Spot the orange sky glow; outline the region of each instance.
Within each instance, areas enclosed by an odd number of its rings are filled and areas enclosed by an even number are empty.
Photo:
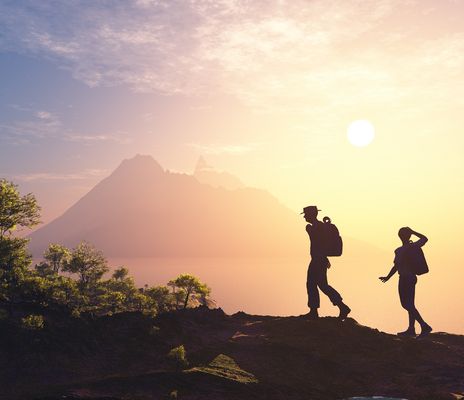
[[[462,245],[464,190],[464,54],[463,1],[346,1],[336,0],[251,2],[238,0],[171,2],[141,0],[116,8],[95,5],[21,8],[18,4],[0,5],[0,25],[6,28],[0,43],[0,56],[4,64],[0,117],[0,175],[19,183],[22,191],[34,191],[43,207],[44,223],[56,218],[122,162],[138,153],[149,154],[168,170],[191,173],[200,155],[216,168],[235,175],[248,186],[266,189],[295,213],[308,204],[315,204],[336,223],[343,235],[372,245],[378,252],[338,259],[329,275],[343,288],[357,308],[368,307],[372,299],[389,317],[384,329],[393,329],[406,319],[396,300],[395,282],[375,289],[365,282],[389,271],[398,242],[397,230],[407,225],[430,237],[425,249],[431,273],[419,279],[418,303],[437,329],[464,333]],[[354,147],[347,139],[348,125],[359,118],[370,121],[376,129],[373,141],[365,147]],[[375,307],[359,312],[364,323],[382,323]],[[280,312],[304,312],[304,305],[289,302]],[[251,309],[264,313],[258,294],[249,300]],[[286,273],[275,267],[272,276]],[[303,220],[300,235],[306,235]],[[295,298],[304,300],[304,291]]]

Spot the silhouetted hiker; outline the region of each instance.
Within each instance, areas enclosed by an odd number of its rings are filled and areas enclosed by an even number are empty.
[[[308,269],[307,278],[308,307],[310,307],[309,318],[314,319],[319,318],[318,311],[320,304],[319,288],[325,294],[326,294],[334,305],[339,307],[340,311],[339,318],[345,319],[351,310],[347,305],[343,303],[341,295],[332,287],[328,284],[327,275],[327,269],[331,266],[327,255],[341,255],[341,237],[339,245],[339,254],[328,254],[326,241],[325,224],[317,219],[318,211],[317,206],[308,206],[303,209],[304,218],[308,223],[306,226],[306,230],[310,238],[311,245],[310,249],[311,259]],[[327,219],[329,223],[331,220],[326,217],[324,221]]]
[[[414,231],[408,227],[404,227],[399,230],[398,235],[402,242],[402,246],[395,250],[394,265],[387,276],[378,278],[383,282],[387,282],[398,270],[399,276],[399,295],[402,307],[408,311],[409,319],[409,325],[406,331],[397,333],[400,336],[415,337],[415,321],[419,322],[421,329],[421,334],[417,337],[424,337],[430,333],[432,329],[423,319],[415,306],[415,286],[417,282],[417,275],[428,272],[428,268],[421,248],[428,240],[426,236]],[[410,240],[412,234],[420,238],[415,242]]]

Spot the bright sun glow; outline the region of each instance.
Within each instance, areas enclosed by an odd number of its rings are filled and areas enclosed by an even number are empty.
[[[351,123],[348,128],[347,133],[348,139],[352,145],[359,147],[364,147],[371,143],[374,138],[375,134],[375,130],[373,125],[369,121],[365,120],[356,120]]]

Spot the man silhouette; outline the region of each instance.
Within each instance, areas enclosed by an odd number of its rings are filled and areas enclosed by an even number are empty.
[[[306,230],[310,239],[310,248],[311,260],[308,268],[307,279],[308,307],[311,309],[308,315],[310,319],[318,319],[318,310],[320,303],[319,289],[328,296],[332,303],[340,309],[339,318],[344,319],[347,317],[351,310],[343,301],[341,295],[332,287],[328,284],[327,275],[327,270],[331,265],[325,253],[324,232],[324,224],[317,219],[318,211],[317,206],[307,206],[303,210],[304,217],[307,223]]]
[[[402,246],[395,250],[394,264],[391,270],[387,276],[378,278],[383,282],[387,282],[398,270],[399,276],[399,283],[398,288],[401,305],[408,312],[409,324],[407,330],[397,333],[398,336],[416,337],[415,328],[415,321],[419,322],[421,329],[421,334],[417,337],[423,337],[432,332],[432,329],[423,319],[415,306],[415,286],[417,282],[417,278],[407,254],[415,247],[423,247],[429,239],[424,235],[414,231],[408,227],[404,227],[399,230],[398,235],[402,242]],[[420,239],[414,242],[410,240],[412,235],[416,236]]]

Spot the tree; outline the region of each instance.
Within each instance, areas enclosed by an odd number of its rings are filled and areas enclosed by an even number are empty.
[[[164,286],[154,286],[156,287],[147,288],[142,292],[147,296],[150,301],[151,305],[157,313],[169,311],[175,308],[175,299],[171,295],[168,287]]]
[[[148,298],[136,286],[133,278],[129,276],[128,268],[120,267],[113,272],[111,279],[102,282],[102,290],[103,288],[101,299],[102,307],[104,303],[107,310],[108,308],[112,314],[121,311],[144,311]]]
[[[0,181],[0,300],[8,303],[11,311],[12,304],[20,298],[21,294],[21,284],[30,273],[28,269],[32,259],[27,250],[28,239],[14,237],[13,233],[18,227],[23,228],[32,228],[40,222],[40,209],[35,198],[31,193],[21,196],[16,185],[2,178]]]
[[[47,261],[51,268],[52,272],[56,274],[66,266],[70,259],[71,254],[68,248],[59,244],[52,243],[48,247],[44,254],[44,259]]]
[[[57,307],[61,308],[65,307],[74,314],[79,314],[82,310],[82,306],[85,302],[83,296],[80,292],[76,281],[72,278],[51,273],[45,274],[39,272],[35,274],[32,273],[22,280],[21,291],[22,299],[27,302],[31,302],[46,307]]]
[[[27,239],[7,237],[0,238],[0,301],[9,303],[10,311],[13,303],[15,303],[21,296],[21,284],[30,273],[28,269],[33,259],[27,251]]]
[[[172,280],[167,283],[167,286],[172,288],[171,298],[175,309],[179,309],[185,298],[185,294],[186,294],[184,289],[177,287],[175,280]]]
[[[177,371],[179,371],[187,367],[189,363],[186,356],[186,351],[184,345],[180,345],[180,346],[174,348],[170,350],[168,354],[168,358],[173,366]]]
[[[119,268],[115,269],[112,275],[113,279],[120,281],[122,281],[127,278],[129,274],[129,270],[126,268],[122,266]]]
[[[102,252],[98,250],[93,246],[86,242],[82,242],[72,250],[69,260],[63,267],[63,271],[74,273],[78,275],[80,284],[83,288],[87,288],[101,279],[102,277],[109,269],[107,265],[107,261]]]
[[[40,222],[40,208],[34,195],[31,193],[21,196],[16,185],[15,184],[4,179],[0,179],[0,239],[3,239],[7,236],[11,236],[12,232],[18,227],[28,228],[32,228]]]
[[[118,312],[127,311],[126,306],[126,302],[127,298],[122,292],[116,291],[111,291],[109,290],[104,292],[99,296],[97,298],[97,303],[95,308],[95,312],[99,314],[107,314],[111,315]]]
[[[192,275],[186,274],[181,274],[174,280],[172,280],[167,284],[173,288],[174,293],[176,293],[176,289],[179,289],[183,294],[183,309],[187,308],[189,301],[192,303],[206,304],[211,290],[207,285],[200,282],[199,279]]]

